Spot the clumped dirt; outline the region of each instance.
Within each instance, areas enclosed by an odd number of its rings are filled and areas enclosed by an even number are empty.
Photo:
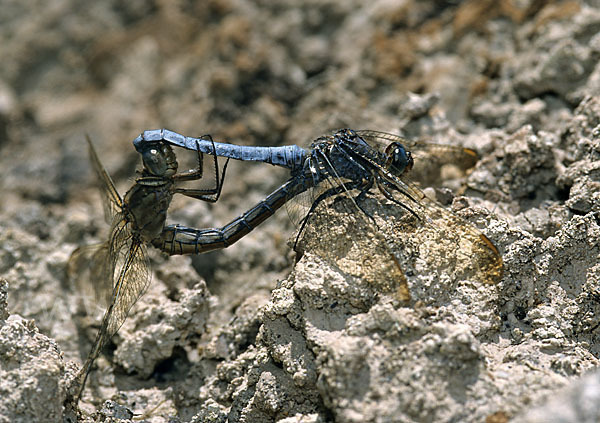
[[[600,4],[594,1],[311,1],[305,2],[232,0],[80,3],[68,0],[46,3],[28,0],[3,4],[0,14],[0,159],[1,165],[0,250],[0,422],[59,421],[238,422],[540,422],[595,421],[599,419],[597,366],[600,358],[600,70]],[[229,249],[194,257],[166,257],[152,249],[153,283],[92,370],[78,415],[62,408],[68,384],[89,350],[98,325],[81,311],[81,298],[66,273],[68,257],[76,247],[106,240],[107,229],[84,138],[88,133],[121,194],[132,185],[139,158],[130,142],[143,130],[165,127],[195,137],[209,132],[215,139],[249,145],[309,144],[315,138],[339,128],[371,129],[475,149],[481,158],[471,173],[441,180],[447,186],[435,191],[444,206],[482,231],[498,248],[504,260],[504,276],[497,285],[482,284],[446,270],[437,259],[409,256],[406,275],[412,302],[406,305],[354,277],[309,247],[297,263],[288,241],[295,231],[283,210]],[[169,210],[169,222],[201,228],[223,226],[284,182],[287,172],[267,165],[231,162],[221,199],[215,205],[177,197]],[[377,216],[387,242],[420,250],[420,239],[394,240],[394,216]],[[326,217],[314,221],[311,229],[326,241],[337,233]],[[182,163],[194,163],[194,154],[176,151]]]

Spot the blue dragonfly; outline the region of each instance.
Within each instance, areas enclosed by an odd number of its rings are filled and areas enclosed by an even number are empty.
[[[365,206],[367,198],[378,192],[384,199],[375,202],[375,214],[388,202],[401,217],[395,231],[408,238],[414,234],[439,247],[433,256],[442,257],[442,269],[486,283],[496,283],[503,277],[503,260],[493,243],[476,228],[423,193],[416,183],[410,180],[411,175],[426,181],[434,180],[444,165],[451,164],[463,170],[473,167],[477,161],[477,154],[472,150],[460,147],[409,141],[397,135],[375,131],[358,131],[344,129],[316,139],[307,150],[297,146],[275,147],[242,147],[224,144],[228,148],[221,150],[217,147],[213,152],[240,160],[262,161],[291,169],[291,177],[280,187],[259,203],[222,228],[199,229],[178,225],[167,225],[160,237],[153,240],[153,245],[168,254],[197,254],[229,246],[247,234],[271,216],[285,204],[292,219],[299,227],[294,248],[298,248],[300,239],[305,240],[306,247],[353,275],[380,285],[387,291],[393,291],[400,300],[408,301],[410,296],[405,276],[396,256],[403,254],[385,238],[390,234],[380,229],[372,212]],[[343,258],[331,246],[331,236],[323,232],[302,237],[312,217],[338,222],[329,226],[345,226],[345,235],[342,244]],[[145,131],[135,142],[137,148],[151,139],[190,149],[201,145],[198,139],[185,137],[166,130]],[[342,203],[341,213],[352,220],[352,225],[338,219],[340,215],[331,212],[331,204]],[[354,251],[350,260],[347,251]],[[374,247],[378,254],[371,254]],[[354,244],[355,248],[344,247]]]

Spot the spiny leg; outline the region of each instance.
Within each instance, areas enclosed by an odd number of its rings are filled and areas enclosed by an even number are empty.
[[[373,186],[374,182],[374,178],[373,177],[369,177],[365,182],[366,183],[363,183],[359,193],[355,198],[355,202],[363,212],[373,220],[372,216],[370,216],[365,210],[364,211],[360,205],[364,200],[365,199],[368,192]]]
[[[293,246],[294,250],[295,250],[300,238],[300,236],[303,232],[310,217],[320,203],[331,196],[350,191],[359,188],[362,184],[358,182],[354,182],[353,184],[341,184],[337,186],[332,187],[328,189],[324,192],[319,195],[312,203],[310,209],[300,222],[300,227]],[[374,220],[370,214],[354,201],[354,202],[365,215]]]
[[[394,198],[392,194],[389,191],[388,186],[405,195],[409,198],[414,202],[417,202],[412,197],[399,188],[394,185],[391,185],[381,180],[379,176],[376,179],[378,188],[383,195],[389,200],[398,205],[406,210],[419,220],[421,220],[421,218],[418,214],[405,204]]]
[[[219,175],[218,162],[214,141],[210,138],[213,148],[213,154],[215,170],[215,177],[216,185],[214,188],[206,189],[192,189],[178,188],[174,190],[174,193],[179,193],[189,197],[213,203],[217,201],[220,197],[228,164],[230,159],[228,157],[227,159],[220,177]],[[198,156],[198,168],[194,171],[183,174],[178,174],[173,177],[184,181],[195,180],[202,178],[203,168],[203,156],[199,149],[199,142],[196,141]]]
[[[203,155],[198,146],[200,142],[196,141],[197,150],[197,156],[198,166],[194,169],[189,170],[187,173],[178,173],[172,176],[174,180],[185,181],[190,181],[202,179],[203,175]],[[213,150],[215,147],[213,141]],[[215,158],[216,161],[216,155]]]

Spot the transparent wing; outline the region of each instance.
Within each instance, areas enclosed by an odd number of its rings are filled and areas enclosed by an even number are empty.
[[[383,132],[367,130],[355,131],[374,148],[381,152],[385,152],[386,147],[393,142],[401,143],[413,155],[414,161],[414,166],[410,173],[411,180],[419,182],[423,186],[434,186],[440,179],[441,173],[444,167],[451,166],[456,167],[463,172],[475,166],[478,160],[478,155],[474,150],[458,146],[437,144],[408,140],[397,135]]]
[[[109,308],[107,312],[107,331],[109,337],[115,334],[124,322],[131,308],[143,294],[149,286],[151,279],[150,269],[145,246],[136,236],[132,236],[130,224],[121,220],[115,222],[111,231],[109,253],[113,271],[113,284],[112,295]]]
[[[357,282],[365,282],[378,292],[391,295],[399,301],[408,302],[410,298],[407,281],[398,261],[386,239],[381,232],[362,211],[357,210],[351,199],[344,195],[339,195],[338,200],[327,204],[322,202],[311,217],[310,223],[306,227],[298,246],[300,250],[313,252],[337,268],[343,273],[357,279]]]
[[[73,282],[79,297],[79,305],[87,315],[94,316],[102,314],[106,309],[110,300],[112,288],[112,281],[109,274],[110,265],[109,256],[109,245],[107,241],[103,243],[80,247],[73,251],[69,259],[67,269],[69,280]]]
[[[415,241],[412,246],[414,254],[438,269],[454,273],[463,278],[471,277],[485,283],[496,283],[502,278],[503,272],[502,258],[493,243],[475,227],[425,195],[408,177],[413,175],[394,175],[380,166],[378,171],[396,200],[415,212],[420,219],[403,212],[394,230],[403,241],[405,249],[410,248],[411,240]],[[452,161],[465,168],[472,162],[467,158],[472,155],[470,150],[457,147],[446,149],[440,149],[438,144],[429,149],[439,154],[444,151],[451,156],[445,159],[440,157],[437,163]],[[363,131],[365,139],[370,143],[382,145],[394,141],[400,142],[398,136],[370,131]],[[420,164],[415,158],[415,168]]]
[[[403,303],[410,300],[407,281],[387,241],[375,224],[360,208],[352,196],[358,193],[352,186],[352,182],[333,177],[326,179],[313,188],[291,199],[286,204],[290,218],[300,229],[297,251],[309,251],[316,254],[345,274],[369,285],[377,291],[391,295]],[[304,225],[304,220],[316,201],[321,200],[308,217],[308,224]]]
[[[288,199],[288,200],[285,204],[288,216],[293,223],[299,228],[307,215],[313,203],[322,191],[321,187],[316,187],[308,190]]]
[[[472,278],[481,282],[493,284],[499,282],[503,275],[503,264],[502,259],[497,249],[490,240],[472,225],[428,197],[413,183],[400,181],[396,178],[390,178],[396,186],[402,186],[403,191],[409,194],[410,198],[403,195],[397,196],[398,200],[404,202],[408,208],[419,210],[419,216],[425,216],[425,219],[418,219],[405,213],[399,218],[393,230],[397,236],[404,244],[405,250],[410,249],[423,261],[429,263],[428,267],[455,274],[458,278],[465,279]]]
[[[103,275],[101,279],[96,279],[101,285],[108,281],[113,281],[111,294],[108,306],[104,314],[100,328],[91,350],[77,378],[80,386],[79,396],[81,395],[87,376],[93,363],[106,343],[118,330],[124,322],[131,308],[147,288],[150,282],[150,271],[145,246],[131,234],[130,224],[117,215],[112,226],[110,239],[106,247],[107,253],[106,268],[109,275]]]
[[[123,202],[110,176],[106,171],[104,167],[101,163],[93,146],[91,139],[86,134],[86,139],[88,143],[90,160],[97,175],[100,182],[100,187],[105,219],[107,223],[111,224],[114,218],[122,209]]]

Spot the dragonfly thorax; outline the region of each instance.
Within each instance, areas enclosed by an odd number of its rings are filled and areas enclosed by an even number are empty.
[[[310,158],[312,166],[311,170],[313,174],[318,174],[319,178],[312,178],[319,182],[330,177],[346,179],[354,181],[369,179],[371,174],[370,168],[366,163],[375,159],[372,154],[377,152],[367,147],[369,146],[351,130],[341,130],[332,136],[323,137],[316,140],[312,145],[312,152]]]

